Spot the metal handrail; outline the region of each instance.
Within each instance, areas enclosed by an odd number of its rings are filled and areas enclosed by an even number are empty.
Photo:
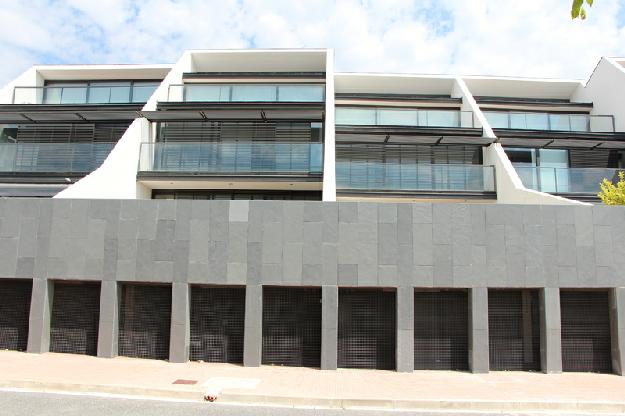
[[[114,146],[115,142],[102,142],[98,143],[0,143],[0,172],[9,173],[87,173],[96,169],[106,158]]]
[[[14,86],[12,104],[112,104],[136,103],[146,102],[143,100],[135,100],[134,95],[135,89],[144,88],[152,88],[155,90],[157,86],[123,84],[115,85],[92,85],[60,86]],[[115,90],[123,96],[121,99],[113,96]],[[67,91],[79,94],[67,98]],[[100,95],[107,95],[103,100]],[[100,94],[95,95],[96,91]]]
[[[514,111],[483,111],[489,123],[493,128],[529,130],[561,131],[578,132],[615,132],[615,119],[613,115],[598,115],[566,113],[528,112]],[[540,128],[528,127],[531,123],[528,124],[527,116],[541,116],[545,118],[545,128]],[[505,125],[498,124],[492,117],[489,120],[489,115],[504,115],[506,118]],[[523,122],[513,122],[513,116],[523,116]],[[556,117],[562,120],[567,120],[563,123],[553,121]],[[584,123],[574,123],[574,119],[583,119]],[[605,120],[605,123],[598,120]]]
[[[155,172],[201,174],[306,174],[321,174],[323,167],[323,143],[282,142],[263,142],[242,140],[230,142],[167,142],[141,143],[139,167],[139,172]]]
[[[521,179],[525,187],[542,192],[568,194],[591,194],[596,195],[600,189],[600,183],[605,179],[615,182],[618,178],[618,172],[623,171],[625,169],[613,168],[564,168],[544,167],[522,166],[515,166],[515,170]]]
[[[336,166],[337,188],[342,189],[374,190],[383,191],[456,191],[479,192],[495,192],[495,183],[494,166],[488,165],[448,164],[394,163],[389,162],[369,161],[336,160]]]
[[[190,83],[188,84],[172,84],[168,86],[168,91],[167,100],[173,102],[323,102],[325,99],[325,85],[316,83],[303,84],[301,83],[231,83]],[[265,95],[255,96],[251,95],[248,97],[244,96],[245,88],[249,89],[257,87],[265,90]],[[196,99],[190,94],[194,89],[208,91],[212,91],[212,94],[199,94]],[[267,94],[268,88],[270,92]]]
[[[474,128],[476,124],[473,112],[453,109],[447,110],[439,110],[408,108],[355,107],[337,107],[335,116],[336,120],[336,125],[354,125],[387,126],[425,127]],[[360,114],[369,115],[369,119],[364,118],[360,120],[349,120],[348,116],[343,118],[345,111],[355,112]],[[404,115],[396,121],[388,120],[393,114],[398,116]],[[445,114],[449,115],[448,120],[443,117],[441,122],[441,118],[434,116]]]

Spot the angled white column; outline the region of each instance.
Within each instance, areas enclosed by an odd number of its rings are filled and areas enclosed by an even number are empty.
[[[334,49],[327,49],[326,68],[325,111],[325,123],[324,128],[325,132],[324,141],[323,184],[322,201],[336,201],[336,179],[335,156],[335,102],[334,79]]]

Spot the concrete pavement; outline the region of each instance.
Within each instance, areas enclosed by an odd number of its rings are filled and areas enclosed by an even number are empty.
[[[315,369],[278,367],[246,367],[224,364],[190,363],[176,364],[163,361],[132,359],[121,357],[110,359],[64,354],[28,354],[2,350],[0,354],[0,388],[19,388],[38,391],[77,392],[93,392],[201,401],[207,391],[217,397],[217,404],[237,403],[241,404],[355,409],[365,408],[415,410],[425,411],[450,410],[487,412],[518,411],[534,412],[551,410],[572,413],[625,413],[625,378],[614,375],[573,373],[553,374],[514,372],[494,372],[487,374],[439,371],[420,371],[412,373],[398,373],[390,371],[352,370],[323,371]]]

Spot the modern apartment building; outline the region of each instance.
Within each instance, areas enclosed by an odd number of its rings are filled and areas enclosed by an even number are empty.
[[[600,205],[596,196],[602,178],[614,179],[625,162],[625,111],[618,100],[625,91],[625,60],[602,58],[588,81],[335,72],[332,50],[189,50],[174,65],[36,65],[0,90],[0,281],[0,348],[159,359],[318,367],[322,369],[368,368],[410,371],[422,369],[614,372],[623,375],[625,356],[625,209]]]

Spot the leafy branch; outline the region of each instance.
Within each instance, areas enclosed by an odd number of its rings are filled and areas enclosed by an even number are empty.
[[[584,3],[588,4],[589,7],[592,7],[593,3],[594,0],[573,0],[571,12],[572,19],[575,19],[579,17],[580,19],[584,20],[587,16],[586,11],[584,7]]]

